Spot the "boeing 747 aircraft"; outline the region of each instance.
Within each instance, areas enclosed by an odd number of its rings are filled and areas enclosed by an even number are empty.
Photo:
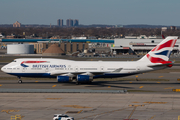
[[[2,67],[1,70],[6,73],[12,75],[17,76],[19,79],[18,83],[22,83],[21,77],[45,77],[43,78],[50,77],[56,77],[58,82],[72,82],[74,78],[76,78],[76,82],[77,84],[82,83],[89,83],[93,81],[93,79],[98,78],[109,78],[120,77],[138,74],[161,69],[172,67],[172,62],[168,61],[172,50],[176,42],[178,37],[176,36],[169,36],[161,42],[154,48],[148,53],[138,61],[123,61],[125,62],[119,61],[76,61],[59,59],[41,58],[24,58],[16,59],[12,62]]]

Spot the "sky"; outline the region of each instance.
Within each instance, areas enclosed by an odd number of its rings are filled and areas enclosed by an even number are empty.
[[[169,25],[180,26],[180,0],[1,0],[0,7],[0,24],[12,24],[18,20],[21,24],[43,24],[50,25],[48,24],[57,25],[57,19],[63,19],[66,25],[66,19],[78,19],[80,24],[86,25],[97,24],[120,25],[118,24],[124,25],[137,24],[160,25]]]

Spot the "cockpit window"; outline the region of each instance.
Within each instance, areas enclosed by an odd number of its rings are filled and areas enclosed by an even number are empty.
[[[13,62],[16,62],[16,60],[13,60]]]

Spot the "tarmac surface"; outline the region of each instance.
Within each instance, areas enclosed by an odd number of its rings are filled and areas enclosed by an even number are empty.
[[[180,88],[180,66],[176,66],[165,70],[131,76],[115,81],[111,79],[102,79],[97,81],[93,81],[92,84],[85,84],[75,85],[75,82],[69,83],[57,83],[55,79],[40,79],[36,78],[28,79],[23,79],[23,84],[18,84],[16,78],[6,74],[0,72],[0,76],[4,79],[0,79],[0,90],[27,90],[31,89],[36,90],[62,90],[67,89],[73,91],[68,93],[63,92],[51,93],[43,93],[39,92],[37,93],[33,93],[29,92],[23,93],[12,92],[0,93],[0,120],[10,120],[12,116],[20,114],[23,120],[52,120],[54,114],[66,114],[70,116],[75,118],[75,120],[114,120],[112,119],[125,120],[129,119],[138,120],[177,120],[180,115],[179,111],[180,109],[180,95],[178,91]],[[110,91],[127,90],[127,92],[119,93],[113,92],[109,93],[97,92],[86,93],[82,91],[88,91],[89,90],[96,91],[101,90]],[[80,90],[83,92],[72,92],[76,90]],[[0,67],[4,65],[0,64]]]
[[[42,93],[44,94],[36,93],[0,93],[0,110],[1,108],[0,115],[1,115],[0,120],[9,120],[12,115],[20,114],[23,118],[23,120],[52,120],[54,114],[66,113],[70,116],[75,118],[75,120],[116,120],[114,119],[121,120],[125,119],[148,120],[177,120],[179,115],[180,115],[179,111],[180,105],[179,98],[180,98],[179,94],[149,94],[145,93],[141,94],[115,94],[93,93]]]

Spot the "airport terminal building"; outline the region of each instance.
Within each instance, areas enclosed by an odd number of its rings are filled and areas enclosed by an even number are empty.
[[[59,39],[55,40],[45,39],[2,39],[0,43],[1,45],[1,49],[7,48],[6,45],[9,44],[15,43],[18,44],[29,44],[34,45],[35,53],[40,54],[41,54],[53,44],[58,44],[59,47],[66,53],[72,53],[78,51],[76,50],[80,50],[97,49],[96,53],[100,47],[101,48],[100,51],[101,53],[107,49],[107,51],[111,51],[111,54],[118,55],[143,55],[150,51],[152,49],[159,43],[164,39],[159,38],[141,37],[124,37],[126,38],[122,38],[107,40],[103,39],[99,40],[95,39],[96,40],[84,39],[79,40],[75,39],[63,39],[60,41]],[[180,39],[178,39],[172,52],[175,55],[179,55],[180,47]]]
[[[122,38],[124,39],[114,39],[114,45],[115,46],[111,47],[111,52],[118,55],[122,54],[126,55],[130,54],[143,55],[150,51],[152,49],[164,39],[138,39],[140,38],[134,39],[128,39]],[[178,39],[172,52],[174,54],[179,54],[180,46],[180,39]]]

